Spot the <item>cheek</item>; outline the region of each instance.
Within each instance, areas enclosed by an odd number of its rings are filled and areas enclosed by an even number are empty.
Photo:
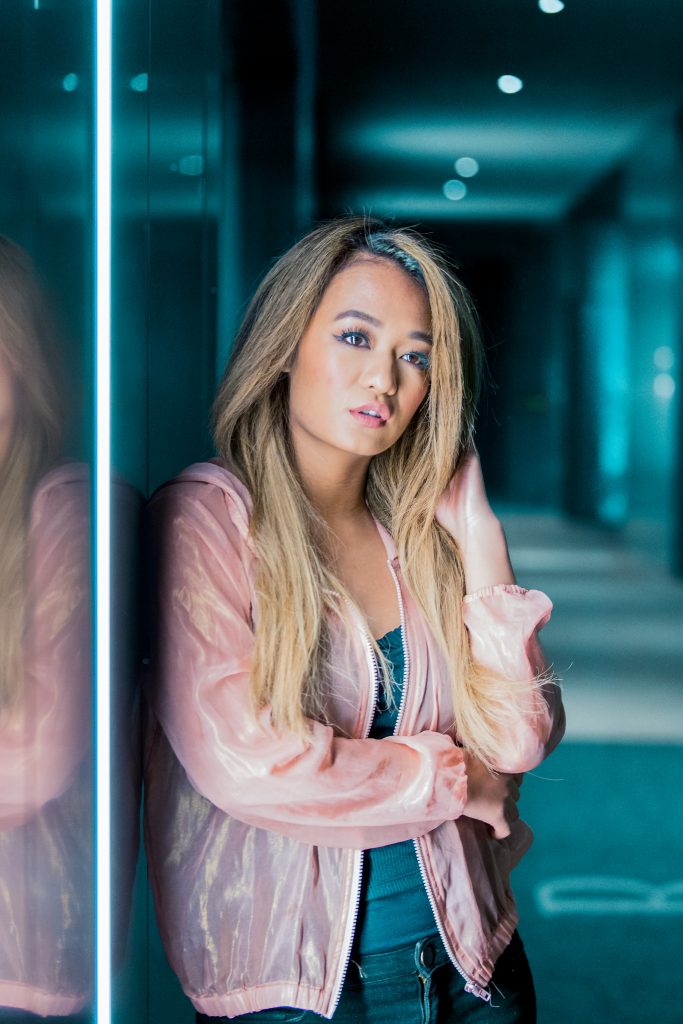
[[[346,386],[349,381],[351,367],[349,364],[350,360],[344,357],[346,353],[337,351],[331,347],[322,349],[318,354],[316,359],[307,362],[305,372],[302,376],[302,386],[311,390],[316,399],[324,393],[327,397],[338,394],[341,388]]]
[[[343,404],[349,381],[349,371],[342,354],[336,353],[333,349],[321,349],[316,354],[316,358],[305,358],[309,354],[303,352],[290,378],[290,405],[292,412],[301,423],[309,424],[315,422],[318,426],[327,421],[336,408]]]
[[[406,394],[406,408],[411,418],[420,406],[428,393],[429,389],[429,385],[422,379],[411,382],[411,385]]]

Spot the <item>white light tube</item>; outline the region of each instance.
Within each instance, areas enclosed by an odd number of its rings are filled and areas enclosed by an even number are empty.
[[[95,1024],[111,1024],[111,955],[110,732],[110,388],[111,294],[111,144],[112,110],[112,0],[96,0],[96,65],[95,69],[96,115],[95,133],[96,199],[95,247],[96,261],[95,288],[95,579],[95,739],[96,745],[95,868],[96,872],[95,901]]]

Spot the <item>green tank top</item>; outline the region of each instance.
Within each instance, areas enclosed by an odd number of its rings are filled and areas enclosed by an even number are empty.
[[[365,851],[360,905],[352,950],[357,954],[374,953],[410,944],[435,931],[435,921],[421,875],[413,841],[409,840]],[[396,707],[389,706],[385,698],[384,687],[380,686],[378,701],[369,736],[379,739],[392,735],[395,727],[403,689],[404,671],[404,658],[401,626],[379,638],[378,643],[393,669],[392,690]]]

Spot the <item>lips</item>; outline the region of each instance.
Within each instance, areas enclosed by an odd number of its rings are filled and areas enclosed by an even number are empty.
[[[368,421],[375,420],[379,423],[384,423],[391,417],[391,411],[385,403],[371,402],[349,410],[353,414],[364,414]]]

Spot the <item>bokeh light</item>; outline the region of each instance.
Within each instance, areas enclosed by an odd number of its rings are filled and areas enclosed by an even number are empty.
[[[451,179],[446,181],[443,187],[443,193],[447,199],[455,201],[463,199],[467,193],[467,187],[463,182],[457,179]]]

